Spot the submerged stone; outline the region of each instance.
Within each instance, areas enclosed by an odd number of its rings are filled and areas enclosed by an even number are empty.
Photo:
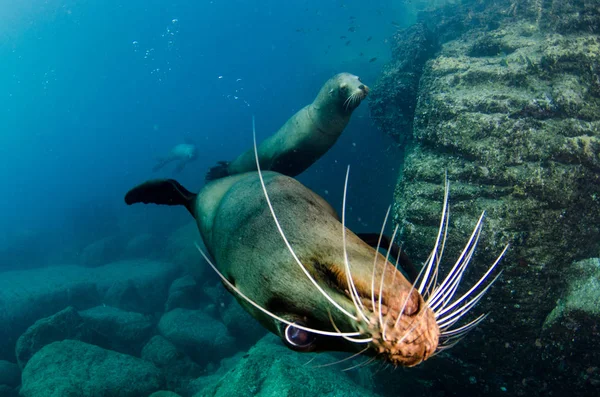
[[[20,394],[24,397],[135,397],[148,395],[160,389],[163,383],[160,371],[153,365],[147,361],[74,340],[67,340],[47,345],[34,355],[25,368],[22,377],[23,383]]]
[[[292,351],[281,345],[279,341],[272,334],[262,339],[235,363],[228,363],[229,369],[219,375],[200,378],[195,381],[196,386],[202,389],[193,397],[242,397],[248,396],[309,397],[317,396],[336,397],[377,397],[375,393],[369,390],[373,385],[369,383],[368,388],[364,388],[354,382],[343,372],[338,368],[320,368],[306,364],[312,357]],[[333,357],[326,355],[319,355],[323,358],[328,358],[331,362],[336,361]]]

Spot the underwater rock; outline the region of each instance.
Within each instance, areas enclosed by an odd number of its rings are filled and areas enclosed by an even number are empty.
[[[186,274],[190,274],[197,279],[201,279],[207,267],[195,244],[202,240],[201,239],[196,222],[194,221],[188,223],[184,226],[176,230],[168,239],[165,247],[166,257],[168,260],[180,266],[184,269]]]
[[[146,360],[151,362],[158,368],[162,370],[165,380],[165,385],[167,389],[176,391],[184,395],[190,395],[189,388],[190,381],[196,378],[202,374],[203,368],[191,360],[184,352],[180,350],[172,343],[160,335],[156,335],[143,347],[141,357]]]
[[[129,240],[124,249],[123,256],[130,258],[142,258],[146,259],[151,258],[156,258],[158,255],[159,249],[162,245],[158,238],[149,233],[136,235]]]
[[[522,374],[536,374],[542,366],[540,348],[536,345],[544,320],[566,286],[565,264],[597,255],[600,249],[600,98],[599,69],[600,39],[590,26],[600,20],[600,7],[593,1],[502,1],[480,2],[491,9],[501,4],[505,11],[497,23],[464,30],[459,38],[443,43],[439,52],[426,63],[420,80],[410,145],[406,145],[402,177],[395,191],[394,216],[402,232],[401,239],[408,255],[416,262],[424,261],[432,249],[439,225],[443,195],[443,181],[446,170],[450,181],[450,224],[444,257],[450,265],[459,255],[482,211],[487,212],[478,250],[464,284],[473,283],[509,241],[511,247],[501,265],[504,275],[481,303],[478,312],[492,312],[485,323],[449,354],[482,369],[483,379],[477,377],[477,388],[488,395],[549,395],[543,384],[552,385],[552,393],[574,393],[567,385],[578,384],[574,378],[556,385],[548,372],[535,381]],[[465,370],[454,379],[458,385],[469,383],[469,371]],[[481,16],[466,10],[457,16],[467,21]],[[513,365],[516,354],[520,365]]]
[[[123,251],[122,246],[121,239],[115,236],[108,237],[105,237],[90,244],[83,248],[80,255],[80,264],[87,267],[96,267],[118,260]]]
[[[182,397],[178,394],[170,391],[158,391],[153,393],[148,397]]]
[[[27,363],[33,355],[45,346],[53,342],[68,339],[75,339],[80,340],[89,338],[88,330],[85,327],[82,319],[74,308],[70,306],[63,310],[49,317],[38,320],[19,338],[16,344],[15,354],[20,368],[24,368]]]
[[[114,396],[125,397],[129,396],[134,397],[148,395],[162,388],[163,384],[160,372],[154,365],[144,360],[101,348],[96,346],[73,340],[67,340],[47,345],[35,354],[27,364],[22,375],[23,384],[20,392],[23,397],[63,397],[67,396],[88,397],[110,397]]]
[[[229,333],[227,329],[223,324],[199,310],[179,309],[175,309],[163,315],[159,322],[158,327],[159,332],[167,339],[188,353],[192,359],[198,363],[205,363],[231,354],[236,350],[235,340]]]
[[[600,259],[595,258],[574,263],[571,267],[565,270],[565,274],[568,280],[568,286],[566,292],[546,319],[540,339],[535,342],[542,351],[544,367],[548,372],[552,374],[556,382],[563,383],[576,381],[579,389],[591,394],[600,392],[600,349],[600,295]]]
[[[21,383],[21,371],[18,365],[4,360],[0,360],[0,385],[5,385],[11,387],[11,388],[16,387]],[[0,393],[0,396],[4,395]]]
[[[15,347],[17,339],[33,324],[39,319],[50,316],[71,305],[78,310],[83,310],[106,303],[124,310],[146,313],[162,312],[167,295],[168,288],[172,281],[180,275],[180,269],[175,265],[163,262],[138,260],[113,263],[94,268],[88,268],[77,266],[57,266],[28,270],[3,272],[0,278],[0,359],[15,361]],[[138,307],[131,308],[123,301],[110,302],[109,290],[122,283],[133,285],[140,298]],[[117,305],[123,303],[123,308]]]
[[[120,278],[115,277],[108,287],[100,292],[105,292],[103,303],[127,311],[149,314],[163,311],[164,305],[168,295],[168,290],[171,282],[181,274],[181,268],[177,265],[167,262],[136,260],[115,263],[110,265],[116,267],[122,266]],[[128,270],[136,273],[128,274]]]
[[[190,275],[185,276],[177,279],[170,285],[167,301],[165,305],[165,313],[176,308],[193,309],[197,309],[201,300],[202,290],[195,280],[195,278]]]
[[[226,367],[233,366],[224,375],[220,370],[216,376],[201,377],[194,382],[195,386],[203,388],[193,397],[218,397],[225,396],[229,397],[262,396],[295,397],[314,396],[374,397],[378,395],[371,391],[374,385],[364,388],[353,382],[346,373],[342,372],[339,368],[316,368],[310,365],[305,365],[312,357],[308,355],[294,352],[281,345],[274,335],[269,335],[262,339],[240,359],[226,363]],[[317,357],[328,357],[333,361],[333,357],[323,354]]]
[[[143,345],[151,335],[154,327],[154,322],[151,316],[138,313],[125,311],[109,306],[96,306],[96,307],[79,312],[84,324],[94,336],[94,344],[98,345],[105,348],[136,356],[139,354]]]
[[[432,33],[425,24],[419,23],[396,33],[391,40],[394,44],[392,51],[393,55],[393,61],[386,65],[376,83],[369,98],[369,107],[371,114],[371,118],[382,131],[391,136],[400,144],[411,135],[420,79],[425,63],[437,50],[437,43]]]
[[[236,339],[238,343],[242,342],[244,347],[249,347],[254,344],[265,335],[266,331],[264,327],[246,311],[241,306],[238,302],[232,299],[220,313],[221,319],[229,331]]]

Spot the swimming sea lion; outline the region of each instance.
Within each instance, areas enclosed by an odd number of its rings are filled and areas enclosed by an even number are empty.
[[[183,143],[175,146],[171,149],[166,157],[160,158],[157,160],[157,164],[152,168],[155,173],[166,165],[172,162],[177,161],[178,163],[175,169],[176,172],[181,172],[186,165],[190,162],[196,159],[198,155],[198,151],[196,147],[193,143]]]
[[[341,222],[333,208],[321,197],[290,177],[271,171],[258,171],[226,177],[207,184],[196,196],[174,180],[149,181],[130,190],[125,197],[126,204],[147,203],[185,206],[194,217],[207,250],[214,262],[205,257],[220,276],[228,289],[246,310],[269,330],[279,336],[289,348],[300,351],[340,351],[355,352],[379,358],[398,366],[413,366],[453,344],[484,319],[482,315],[465,325],[452,328],[480,299],[495,279],[483,286],[503,254],[468,292],[456,299],[455,294],[476,245],[481,228],[483,215],[479,220],[464,252],[445,278],[437,273],[447,222],[448,184],[446,190],[438,237],[430,258],[413,284],[384,256],[345,227],[344,210]]]
[[[296,113],[274,134],[261,143],[258,148],[261,169],[275,171],[290,176],[296,176],[304,171],[330,149],[337,140],[348,123],[353,112],[369,92],[369,88],[360,81],[359,77],[348,73],[340,73],[331,78],[323,85],[314,101]],[[254,149],[250,149],[231,162],[220,162],[207,173],[206,181],[255,170]]]

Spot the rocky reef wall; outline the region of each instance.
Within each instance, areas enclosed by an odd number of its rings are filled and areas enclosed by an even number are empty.
[[[432,249],[439,224],[443,194],[443,178],[446,171],[451,182],[450,201],[450,224],[445,256],[448,264],[459,255],[482,211],[487,211],[479,252],[466,283],[475,281],[508,242],[511,248],[502,265],[504,274],[480,309],[493,312],[486,324],[445,360],[463,360],[479,370],[463,368],[446,375],[473,393],[524,395],[557,395],[568,390],[597,391],[592,374],[584,375],[592,364],[587,360],[571,360],[568,381],[553,385],[552,380],[564,375],[564,360],[554,354],[553,365],[542,365],[546,344],[561,344],[556,339],[546,340],[541,326],[557,302],[569,289],[568,269],[574,261],[597,256],[600,252],[600,36],[600,3],[593,1],[510,0],[491,3],[466,2],[422,16],[421,26],[398,36],[403,38],[425,29],[435,51],[418,71],[418,83],[411,86],[414,110],[412,118],[398,117],[397,103],[380,108],[376,98],[399,98],[408,92],[390,82],[403,81],[406,71],[394,67],[403,61],[395,58],[384,72],[373,96],[374,122],[405,145],[403,174],[395,190],[394,218],[401,226],[403,243],[409,255],[417,260],[424,260]],[[448,384],[450,380],[432,376],[430,380]],[[556,355],[561,349],[549,349]],[[409,53],[396,50],[395,55]]]

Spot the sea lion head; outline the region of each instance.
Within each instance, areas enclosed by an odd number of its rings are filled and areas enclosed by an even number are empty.
[[[320,91],[315,102],[316,106],[322,106],[325,104],[332,106],[341,114],[351,114],[353,110],[359,106],[363,99],[365,99],[369,92],[369,87],[363,83],[358,76],[348,73],[339,73],[328,80],[324,85]]]

